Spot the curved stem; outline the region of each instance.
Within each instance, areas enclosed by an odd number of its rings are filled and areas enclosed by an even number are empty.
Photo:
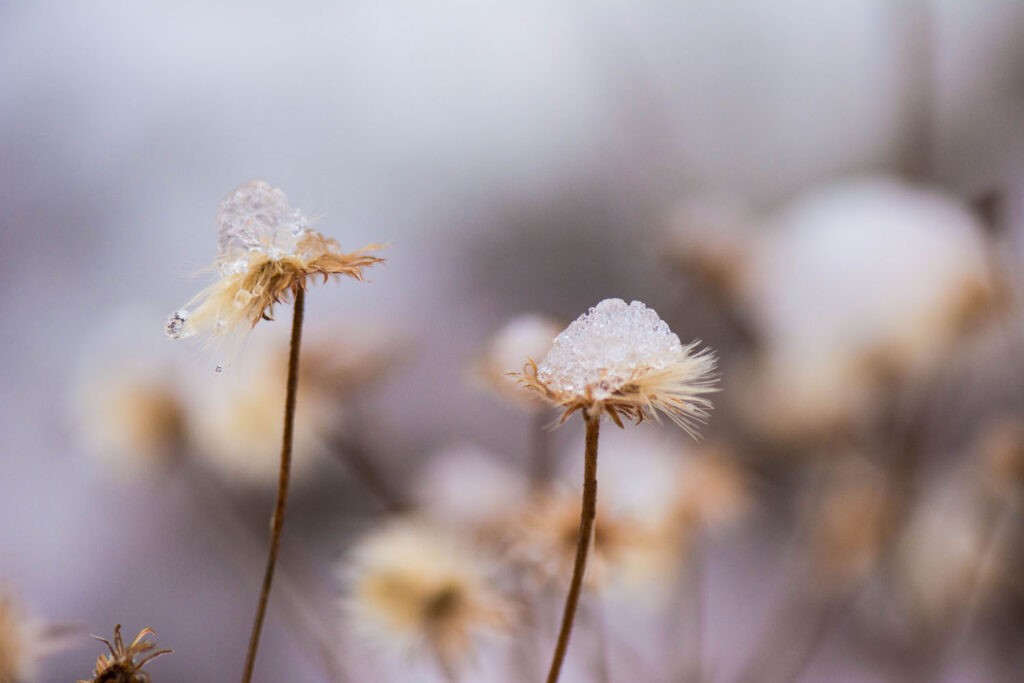
[[[600,414],[594,415],[585,412],[586,430],[583,495],[579,535],[572,578],[564,609],[561,626],[556,647],[547,679],[547,683],[557,683],[566,653],[579,600],[596,514],[597,478],[596,479]]]
[[[251,679],[280,546],[290,474],[298,378],[299,354],[304,313],[305,289],[298,287],[295,294],[293,320],[290,344],[281,461],[276,499],[271,522],[270,544],[262,587],[248,647],[242,683],[249,683]]]

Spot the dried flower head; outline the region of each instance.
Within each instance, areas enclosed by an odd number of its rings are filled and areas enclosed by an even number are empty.
[[[826,588],[864,579],[875,567],[890,531],[893,509],[884,477],[868,465],[851,459],[835,466],[829,481],[825,483],[809,541],[810,558]]]
[[[349,322],[343,329],[337,324],[313,326],[304,336],[300,372],[300,385],[312,387],[341,401],[353,398],[380,381],[406,359],[411,345],[410,337],[404,331],[386,323],[363,320]]]
[[[512,623],[509,605],[492,584],[492,573],[480,556],[461,539],[439,527],[418,521],[399,521],[390,524],[370,534],[357,545],[342,573],[349,583],[347,610],[354,628],[380,645],[395,646],[407,653],[430,653],[445,672],[451,672],[471,659],[481,637],[503,631]]]
[[[729,447],[718,444],[700,448],[683,462],[672,512],[673,523],[682,529],[695,528],[707,533],[712,533],[738,520],[752,505],[751,487],[746,474]]]
[[[162,376],[156,372],[140,370],[127,363],[117,371],[102,376],[98,374],[78,389],[78,409],[81,432],[90,450],[110,464],[118,473],[143,469],[166,462],[178,453],[184,433],[184,409],[176,386],[169,376]]]
[[[715,357],[708,349],[698,350],[699,341],[684,346],[656,312],[636,300],[627,305],[622,299],[606,299],[578,318],[556,338],[551,349],[538,366],[531,358],[520,378],[521,382],[564,410],[562,422],[579,409],[593,415],[607,414],[621,428],[623,417],[639,422],[657,418],[659,411],[693,436],[697,423],[706,419],[711,403],[704,395],[713,392]]]
[[[103,653],[97,658],[93,679],[80,681],[77,683],[149,683],[151,679],[148,673],[142,669],[149,662],[165,654],[172,653],[172,650],[155,650],[156,644],[146,639],[155,633],[149,628],[142,629],[132,642],[126,646],[121,635],[121,625],[117,624],[114,630],[114,643],[98,636],[92,636],[106,645],[110,654]]]
[[[685,197],[678,202],[668,220],[662,238],[663,253],[673,263],[705,285],[730,298],[738,296],[745,288],[760,231],[756,230],[756,218],[751,209],[738,197],[712,193]]]
[[[307,217],[298,209],[291,206],[284,192],[259,179],[241,184],[220,203],[217,219],[219,242],[216,266],[220,274],[219,280],[201,292],[183,308],[170,315],[164,328],[168,336],[176,339],[201,334],[213,337],[254,326],[262,319],[271,319],[274,304],[285,301],[297,291],[306,288],[310,277],[321,276],[326,281],[329,277],[345,275],[363,281],[362,269],[384,260],[368,253],[380,249],[383,245],[371,245],[351,253],[343,253],[336,241],[313,230]]]
[[[480,539],[490,539],[501,533],[510,518],[517,517],[523,502],[529,495],[529,484],[525,477],[502,462],[501,455],[472,444],[463,443],[449,446],[435,453],[416,478],[415,497],[425,512],[433,518],[467,531]],[[471,481],[473,486],[467,486],[466,481]]]
[[[776,215],[754,255],[743,308],[758,329],[762,345],[749,376],[737,381],[745,417],[768,437],[793,441],[813,440],[858,428],[895,382],[921,378],[944,369],[1005,305],[1004,283],[992,257],[992,247],[978,219],[959,200],[936,191],[881,176],[843,182],[811,193]]]
[[[539,396],[521,391],[509,374],[521,368],[524,358],[542,358],[550,350],[553,341],[563,326],[549,317],[536,314],[524,314],[511,319],[492,336],[480,358],[474,364],[474,375],[480,385],[500,399],[518,407],[533,409],[544,404]]]
[[[904,597],[915,615],[933,623],[942,623],[974,601],[983,601],[992,595],[995,588],[1011,567],[1007,553],[1007,538],[993,534],[991,514],[984,496],[968,479],[956,475],[950,480],[928,491],[913,513],[895,558]]]
[[[579,535],[580,519],[579,495],[566,489],[552,493],[544,494],[528,500],[517,517],[511,520],[507,530],[509,559],[524,571],[527,578],[543,585],[561,585],[572,573]],[[649,557],[648,550],[657,550],[653,534],[640,522],[605,505],[599,505],[594,528],[592,548],[584,581],[589,589],[600,589],[618,581],[636,560]]]
[[[1024,423],[1020,414],[1007,414],[993,418],[984,424],[975,439],[974,450],[981,463],[990,482],[996,489],[1006,493],[1018,490],[1024,483]]]

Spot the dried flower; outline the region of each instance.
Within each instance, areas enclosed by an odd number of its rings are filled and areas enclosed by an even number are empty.
[[[114,644],[104,638],[92,636],[107,645],[110,654],[102,654],[97,658],[93,679],[80,681],[77,683],[149,683],[151,679],[148,673],[142,669],[149,662],[165,654],[173,653],[173,650],[155,650],[156,644],[146,639],[155,633],[149,628],[142,629],[131,643],[125,646],[121,633],[121,625],[117,624],[114,630]]]
[[[480,384],[502,400],[519,407],[533,409],[542,404],[539,396],[521,391],[510,374],[521,368],[524,358],[542,358],[550,350],[553,341],[563,326],[549,317],[536,314],[524,314],[511,319],[493,335],[480,358],[474,363],[474,375]]]
[[[1018,490],[1024,483],[1024,416],[1017,414],[1007,414],[992,419],[983,425],[975,440],[974,449],[991,483],[997,490],[1008,493]]]
[[[500,533],[510,518],[517,516],[523,502],[528,496],[529,486],[525,478],[502,463],[499,455],[472,444],[456,444],[437,452],[418,476],[415,497],[430,516],[467,530],[482,538],[491,538]]]
[[[300,385],[311,387],[340,401],[352,398],[384,377],[404,359],[410,346],[409,339],[403,331],[387,324],[368,321],[350,321],[343,329],[338,325],[311,326],[303,341],[302,362],[300,369]]]
[[[826,586],[842,585],[864,579],[875,567],[890,532],[892,505],[883,475],[867,465],[853,459],[837,464],[829,482],[825,484],[820,506],[815,513],[815,522],[809,541],[811,560]]]
[[[990,595],[1000,576],[1008,570],[1005,544],[1007,539],[998,539],[992,535],[991,516],[984,496],[973,487],[973,482],[958,477],[929,491],[913,514],[904,538],[897,548],[896,567],[901,571],[904,591],[912,609],[917,615],[935,623],[941,623],[972,601],[981,600]]]
[[[378,529],[358,543],[341,573],[350,585],[347,608],[353,627],[379,645],[394,646],[408,653],[426,652],[434,656],[443,670],[450,673],[471,659],[480,637],[504,631],[511,623],[510,607],[492,584],[492,572],[477,552],[454,534],[421,521],[398,521]]]
[[[177,454],[184,435],[184,409],[174,383],[157,373],[126,364],[121,368],[102,375],[97,374],[79,389],[77,410],[82,434],[90,450],[113,465],[120,472],[139,469],[165,462]]]
[[[712,533],[739,519],[751,504],[750,486],[744,471],[736,462],[729,448],[719,444],[702,447],[683,460],[679,479],[680,483],[673,501],[672,514],[673,524],[684,532],[689,528],[698,528],[702,531]]]
[[[764,345],[748,376],[735,384],[744,394],[744,413],[764,434],[786,440],[802,440],[857,427],[895,381],[922,377],[948,366],[947,362],[1000,306],[1005,293],[980,221],[960,202],[937,191],[882,177],[833,185],[799,200],[776,218],[753,258],[749,283],[744,295],[746,311],[755,322]]]
[[[572,573],[578,544],[580,521],[580,504],[578,495],[566,489],[537,496],[528,500],[506,530],[508,558],[526,573],[527,578],[544,585],[553,585],[567,579]],[[638,556],[655,548],[650,530],[635,520],[602,503],[598,505],[591,552],[584,582],[589,589],[600,589],[621,578],[623,570]]]
[[[581,316],[556,338],[551,349],[539,366],[531,358],[519,379],[525,386],[538,392],[550,402],[564,409],[562,421],[578,410],[595,415],[605,414],[622,427],[622,416],[637,422],[657,418],[658,412],[663,413],[691,435],[695,435],[696,423],[705,420],[711,405],[705,394],[713,392],[715,357],[708,349],[697,351],[698,341],[684,346],[652,309],[637,300],[627,305],[622,299],[606,299]]]
[[[721,193],[686,197],[677,203],[667,223],[662,246],[668,259],[714,291],[731,298],[736,296],[745,289],[756,244],[760,231],[754,229],[756,221],[751,209],[738,198]]]
[[[322,276],[325,282],[329,277],[345,275],[363,281],[363,268],[382,262],[381,258],[368,254],[383,245],[371,245],[351,253],[343,253],[338,243],[312,229],[306,215],[290,205],[284,192],[259,179],[241,184],[221,202],[217,218],[219,245],[216,266],[220,274],[218,281],[201,292],[183,308],[168,316],[165,327],[167,335],[176,339],[201,334],[213,337],[254,326],[262,319],[271,319],[274,304],[283,302],[300,289],[305,289],[311,277]]]

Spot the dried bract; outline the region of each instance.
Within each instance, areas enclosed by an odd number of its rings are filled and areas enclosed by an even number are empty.
[[[79,681],[78,683],[149,683],[151,679],[149,673],[143,670],[144,665],[165,654],[172,653],[172,650],[156,650],[156,644],[146,639],[155,633],[149,628],[142,629],[132,642],[126,646],[121,635],[121,624],[115,626],[113,643],[104,638],[92,636],[106,645],[110,654],[103,653],[98,657],[92,679]]]

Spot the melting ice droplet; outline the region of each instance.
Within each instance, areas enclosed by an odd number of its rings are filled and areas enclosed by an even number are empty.
[[[183,335],[188,315],[187,311],[182,309],[171,314],[167,319],[165,323],[165,333],[173,339],[180,339]]]

